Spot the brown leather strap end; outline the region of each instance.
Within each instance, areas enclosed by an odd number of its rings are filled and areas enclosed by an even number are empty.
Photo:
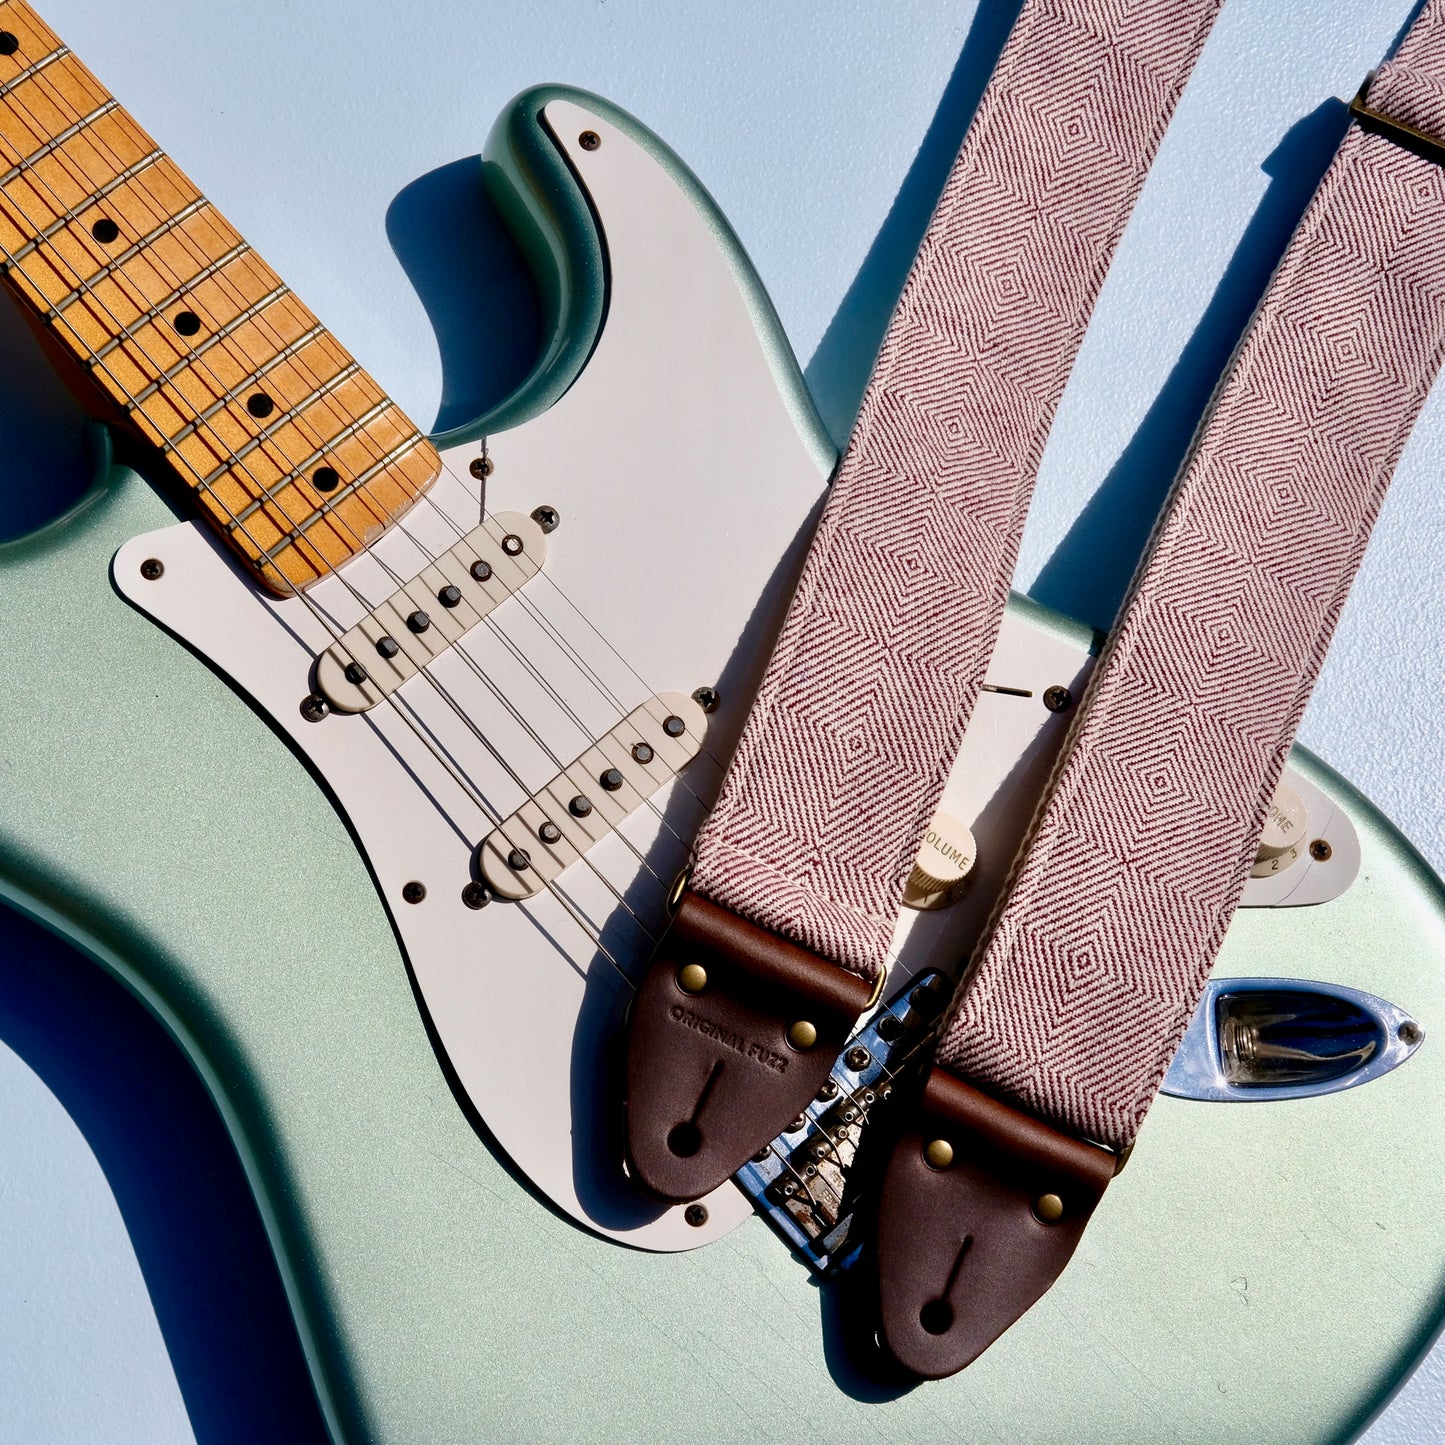
[[[627,1076],[628,1146],[633,1169],[646,1188],[674,1202],[696,1199],[720,1185],[799,1116],[822,1085],[873,990],[866,981],[694,894],[685,893],[634,1001],[629,1026]]]
[[[914,1115],[897,1140],[885,1172],[879,1209],[875,1256],[882,1342],[900,1365],[923,1378],[943,1378],[965,1367],[1041,1297],[1066,1265],[1117,1164],[1116,1155],[1070,1137],[986,1095],[941,1069],[932,1069]]]

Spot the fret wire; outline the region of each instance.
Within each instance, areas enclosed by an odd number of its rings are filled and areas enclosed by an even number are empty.
[[[330,379],[320,383],[313,392],[242,446],[229,451],[229,461],[205,477],[204,482],[210,486],[288,425],[296,423],[299,419],[299,414],[327,396],[336,388],[362,371],[360,364],[353,360]],[[162,449],[171,450],[190,433],[184,431],[173,441],[168,441]]]
[[[208,198],[200,197],[109,261],[97,272],[54,304],[49,313],[52,319],[73,304],[98,283],[106,279],[131,261],[147,247],[201,211],[211,208]]]
[[[13,165],[9,172],[0,177],[0,189],[4,188],[40,161],[99,120],[119,109],[119,102],[112,98],[106,101],[94,111],[48,141],[37,151]]]
[[[71,54],[67,46],[61,45],[60,47],[20,72],[0,88],[0,100],[2,100],[14,89],[37,74],[50,64]]]
[[[251,252],[252,248],[244,240],[221,257],[210,263],[194,276],[176,288],[158,305],[141,311],[135,321],[126,326],[115,320],[122,334],[113,338],[91,353],[97,361],[103,360],[126,341],[135,339],[129,327],[160,320],[167,309],[184,297],[187,292],[242,256]]]
[[[30,241],[18,249],[0,271],[7,271],[33,253],[42,243],[51,239],[68,225],[77,220],[82,212],[108,196],[116,189],[165,157],[165,151],[156,149],[115,177],[99,190],[91,193],[81,204],[67,211]]]

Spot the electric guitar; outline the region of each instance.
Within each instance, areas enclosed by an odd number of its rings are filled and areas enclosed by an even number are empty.
[[[818,1315],[803,1274],[732,1184],[682,1207],[648,1202],[627,1180],[615,1134],[611,1044],[746,709],[835,459],[762,288],[729,228],[694,178],[655,136],[598,97],[554,86],[520,96],[489,140],[482,176],[536,273],[548,344],[528,379],[500,408],[459,431],[424,439],[23,3],[0,3],[0,212],[7,281],[65,361],[82,367],[115,433],[96,428],[96,483],[71,514],[0,551],[10,656],[0,724],[11,764],[0,849],[3,895],[114,970],[155,1010],[198,1068],[236,1140],[267,1221],[326,1417],[337,1439],[473,1439],[496,1433],[623,1435],[691,1400],[712,1434],[737,1394],[777,1396],[816,1429],[860,1423],[866,1387],[837,1362],[827,1288]],[[1445,1236],[1432,1205],[1440,1076],[1429,1046],[1367,1086],[1245,1108],[1163,1100],[1064,1281],[977,1368],[896,1401],[888,1427],[906,1433],[946,1409],[1000,1434],[1145,1436],[1166,1406],[1179,1431],[1216,1437],[1246,1388],[1251,1416],[1320,1439],[1357,1426],[1416,1356],[1435,1324]],[[1299,753],[1288,780],[1308,827],[1264,864],[1226,946],[1221,975],[1294,976],[1367,990],[1427,1034],[1442,1016],[1442,897],[1408,846],[1347,784]],[[1086,630],[1018,600],[943,806],[977,841],[977,862],[952,906],[908,913],[895,936],[889,996],[967,954],[1047,772],[1098,641]],[[148,480],[116,459],[112,435],[134,436]],[[1381,1277],[1412,1284],[1382,1300]]]

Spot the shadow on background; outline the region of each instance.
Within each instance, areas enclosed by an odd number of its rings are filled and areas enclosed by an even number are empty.
[[[469,423],[511,394],[523,382],[541,348],[541,308],[531,274],[484,187],[480,159],[471,157],[447,164],[408,184],[394,199],[385,216],[388,239],[426,311],[436,336],[442,362],[442,395],[433,431],[443,431]]]
[[[278,1273],[241,1165],[210,1098],[180,1050],[140,1003],[100,967],[43,928],[8,909],[0,909],[0,1038],[31,1068],[73,1119],[103,1171],[129,1235],[194,1434],[201,1445],[254,1445],[257,1441],[325,1442],[326,1436]],[[93,1312],[104,1320],[106,1303],[97,1299]]]
[[[916,155],[875,240],[805,370],[805,378],[824,423],[841,447],[847,440],[886,328],[963,138],[1022,5],[1022,0],[981,0],[963,48]]]
[[[1348,108],[1332,99],[1292,126],[1263,165],[1269,184],[1205,312],[1135,434],[1039,574],[1029,592],[1039,602],[1103,631],[1111,626],[1165,498],[1225,368],[1348,125]]]

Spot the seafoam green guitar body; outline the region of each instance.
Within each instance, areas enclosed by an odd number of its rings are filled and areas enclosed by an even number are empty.
[[[6,760],[0,858],[4,895],[112,969],[153,1008],[202,1075],[237,1143],[272,1237],[328,1421],[337,1439],[441,1442],[492,1439],[748,1439],[786,1429],[826,1438],[1271,1441],[1344,1439],[1356,1432],[1424,1349],[1440,1320],[1445,1280],[1445,1213],[1438,1208],[1445,1051],[1427,1037],[1445,1030],[1445,898],[1409,846],[1346,784],[1306,757],[1294,765],[1349,813],[1361,843],[1361,872],[1340,898],[1314,907],[1245,910],[1232,926],[1220,970],[1319,979],[1367,989],[1405,1008],[1428,1033],[1418,1055],[1376,1083],[1323,1097],[1253,1107],[1160,1100],[1064,1278],[996,1347],[960,1377],[884,1400],[842,1357],[833,1300],[755,1219],[700,1251],[654,1255],[594,1237],[550,1209],[497,1157],[460,1104],[426,1027],[392,923],[346,825],[301,758],[220,676],[117,594],[111,560],[128,540],[175,520],[143,480],[105,458],[92,491],[69,516],[0,552],[7,660],[0,697],[0,753]],[[518,422],[561,393],[556,376],[587,360],[567,329],[549,364],[512,408]],[[565,169],[536,128],[534,183],[574,229],[592,222],[566,203]],[[595,286],[558,270],[573,327],[604,324]],[[609,110],[673,177],[685,173],[657,141]],[[1034,615],[1033,626],[1068,640],[1072,625]],[[535,126],[535,105],[512,116],[513,128]]]

